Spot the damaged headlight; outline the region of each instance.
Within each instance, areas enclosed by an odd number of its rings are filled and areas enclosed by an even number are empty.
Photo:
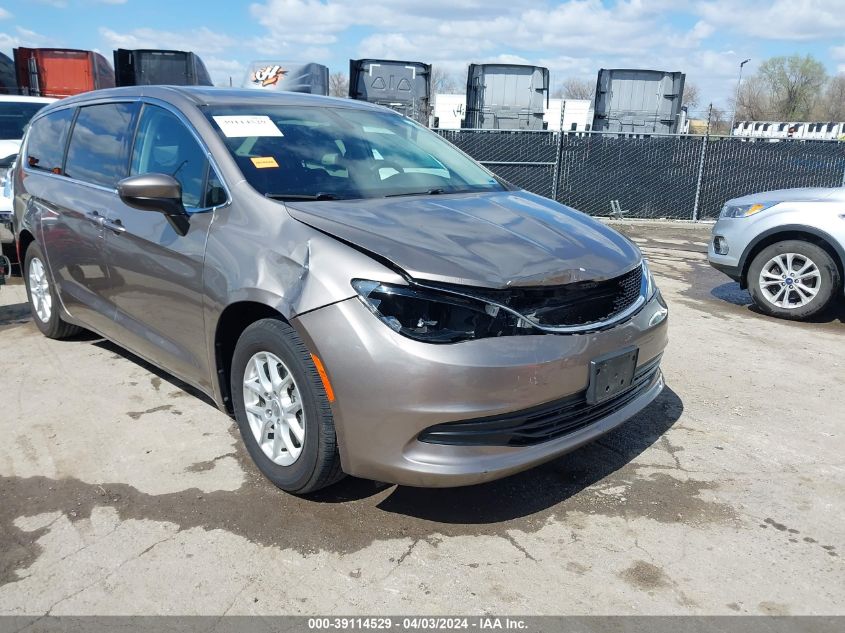
[[[531,325],[513,314],[494,305],[470,298],[418,288],[385,284],[375,281],[357,279],[352,281],[352,285],[365,305],[384,323],[396,332],[415,340],[431,343],[450,343],[467,340],[508,335],[537,333]]]

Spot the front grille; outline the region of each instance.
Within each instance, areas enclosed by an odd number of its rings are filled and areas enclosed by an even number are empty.
[[[445,289],[456,290],[509,307],[537,325],[551,327],[588,325],[609,320],[632,306],[640,296],[642,277],[642,267],[638,266],[627,273],[609,280],[578,282],[559,286],[539,287],[516,287],[502,290],[477,289],[458,286],[439,285]]]
[[[588,404],[584,392],[526,410],[502,415],[440,424],[424,430],[418,437],[420,441],[434,444],[472,446],[500,446],[523,447],[550,441],[574,432],[613,413],[628,404],[649,388],[659,370],[660,355],[637,369],[631,388],[610,399],[594,405]]]

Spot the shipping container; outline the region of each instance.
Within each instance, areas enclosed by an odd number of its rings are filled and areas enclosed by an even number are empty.
[[[683,73],[654,70],[626,69],[601,69],[598,75],[594,111],[593,130],[634,134],[662,133],[673,134],[679,131],[685,77]]]
[[[463,127],[470,129],[492,129],[537,130],[546,129],[544,114],[549,104],[549,72],[547,68],[526,65],[504,64],[471,64],[468,71],[466,91],[466,114]]]
[[[6,55],[0,52],[0,94],[4,94],[13,95],[18,94],[19,91],[17,83],[14,62]]]
[[[138,50],[117,49],[113,52],[115,80],[116,86],[153,85],[196,85],[213,86],[211,79],[202,59],[193,52],[166,50],[152,50],[148,49]]]
[[[350,60],[349,87],[349,97],[355,99],[387,106],[425,125],[429,125],[429,119],[431,115],[431,65],[418,62],[370,59]]]
[[[98,53],[86,50],[45,48],[34,49],[21,47],[14,49],[14,59],[17,81],[22,93],[26,95],[61,98],[96,89],[115,87],[114,72],[106,59]]]
[[[325,95],[329,94],[329,70],[326,66],[316,63],[273,61],[253,61],[241,86],[245,88],[250,88]]]

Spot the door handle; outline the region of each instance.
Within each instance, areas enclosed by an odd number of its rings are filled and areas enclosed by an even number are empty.
[[[98,211],[93,211],[86,214],[86,218],[90,221],[99,226],[103,226],[105,219]]]
[[[102,223],[105,228],[107,228],[117,234],[120,234],[126,231],[126,229],[123,225],[121,219],[111,220],[104,218]]]

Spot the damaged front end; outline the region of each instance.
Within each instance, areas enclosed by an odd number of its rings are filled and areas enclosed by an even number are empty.
[[[642,260],[635,268],[617,277],[600,281],[585,281],[557,286],[523,287],[492,289],[414,281],[406,285],[395,285],[362,279],[353,280],[352,285],[367,308],[386,325],[398,333],[415,340],[432,343],[453,343],[491,337],[546,334],[573,334],[607,329],[633,316],[655,295],[656,287],[646,261]]]

